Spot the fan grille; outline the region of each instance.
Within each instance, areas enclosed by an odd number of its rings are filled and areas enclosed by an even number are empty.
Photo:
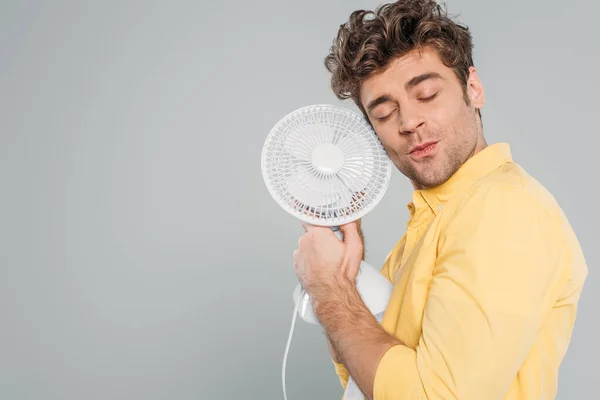
[[[378,203],[386,192],[391,176],[391,162],[381,143],[372,129],[362,116],[343,108],[329,105],[314,105],[301,108],[289,114],[278,122],[267,137],[262,154],[262,170],[264,179],[270,193],[281,207],[296,217],[312,224],[331,226],[347,223],[362,217]]]

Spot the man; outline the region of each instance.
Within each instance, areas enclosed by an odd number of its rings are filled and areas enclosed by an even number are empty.
[[[395,286],[381,325],[367,310],[354,284],[364,247],[357,223],[343,225],[344,241],[339,241],[330,229],[306,225],[294,256],[295,270],[304,288],[312,296],[315,312],[325,329],[337,372],[344,388],[350,375],[367,399],[449,399],[472,400],[505,399],[548,399],[556,397],[558,369],[569,344],[587,268],[576,237],[554,199],[538,182],[512,160],[508,144],[485,144],[480,110],[484,105],[484,91],[471,57],[472,44],[469,30],[451,20],[434,0],[401,0],[372,12],[355,11],[341,28],[325,62],[332,75],[332,87],[339,99],[352,98],[371,124],[396,167],[411,180],[414,187],[406,233],[388,255],[381,271]]]

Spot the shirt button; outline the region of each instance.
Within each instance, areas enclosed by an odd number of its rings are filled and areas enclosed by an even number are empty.
[[[442,205],[439,205],[437,208],[438,211],[441,211],[443,207]]]

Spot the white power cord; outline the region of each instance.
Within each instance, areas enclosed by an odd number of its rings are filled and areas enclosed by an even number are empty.
[[[282,383],[284,398],[284,400],[288,400],[287,399],[285,376],[288,355],[294,331],[296,321],[301,300],[306,292],[305,292],[304,288],[301,288],[299,299],[295,306],[287,342],[283,359],[282,370]],[[353,379],[350,376],[343,398],[345,400],[363,400],[364,396]],[[378,322],[381,323],[384,313],[374,315]]]
[[[287,361],[287,357],[289,352],[291,342],[293,335],[296,320],[298,313],[299,306],[301,302],[300,300],[296,304],[294,310],[292,321],[287,342],[284,355],[282,369],[282,384],[283,388],[284,400],[287,400],[286,390],[285,375]],[[305,292],[304,288],[302,288],[299,298],[300,299],[304,296]]]

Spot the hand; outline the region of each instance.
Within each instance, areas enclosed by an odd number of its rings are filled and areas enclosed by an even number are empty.
[[[317,302],[322,295],[332,295],[340,291],[349,283],[354,285],[363,255],[363,244],[358,228],[357,223],[353,222],[339,227],[343,234],[344,240],[340,241],[335,235],[331,228],[310,225],[306,223],[302,224],[306,231],[298,241],[298,248],[294,253],[294,269],[302,286],[312,298],[313,302]]]

